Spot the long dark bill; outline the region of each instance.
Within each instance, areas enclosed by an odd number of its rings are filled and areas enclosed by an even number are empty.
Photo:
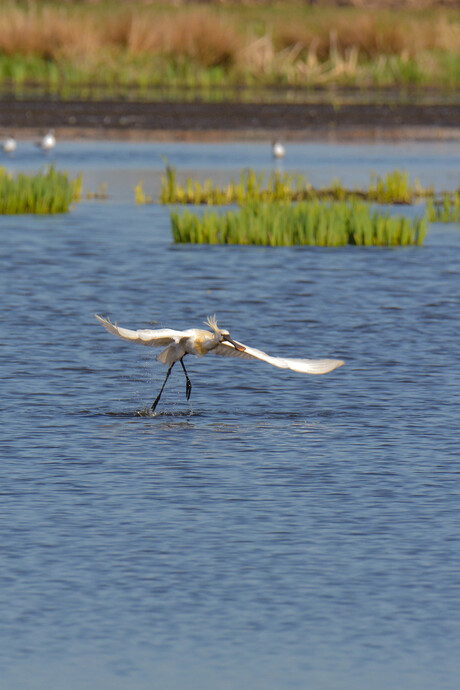
[[[237,343],[229,336],[223,336],[223,340],[227,341],[233,345],[237,350],[242,352],[245,351],[246,348],[243,346]]]

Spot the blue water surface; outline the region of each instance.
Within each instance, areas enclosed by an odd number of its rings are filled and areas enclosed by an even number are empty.
[[[1,217],[0,375],[2,380],[0,450],[0,677],[6,690],[50,688],[172,689],[311,688],[315,690],[457,688],[460,675],[459,433],[460,405],[460,234],[458,225],[431,225],[424,247],[399,249],[347,248],[343,249],[175,246],[171,242],[168,208],[136,205],[115,194],[108,202],[79,203],[69,215],[50,217]],[[173,370],[155,417],[137,415],[153,402],[166,372],[153,351],[112,337],[95,320],[94,313],[105,313],[125,327],[195,327],[213,313],[236,339],[276,355],[343,358],[347,365],[325,376],[305,376],[259,363],[214,357],[188,358],[187,366],[193,387],[190,402],[185,399],[185,379],[179,366]],[[450,161],[439,175],[452,175]],[[384,155],[369,147],[367,156]]]
[[[460,141],[397,141],[389,143],[311,142],[285,142],[286,157],[278,162],[273,160],[271,142],[230,142],[226,143],[99,141],[90,140],[68,141],[58,139],[56,148],[45,154],[30,141],[19,141],[15,155],[4,156],[0,162],[11,172],[36,172],[51,164],[73,175],[84,172],[84,190],[95,191],[99,184],[106,184],[111,198],[131,202],[134,198],[133,187],[142,180],[145,191],[157,198],[166,162],[175,168],[178,180],[184,182],[187,177],[203,180],[211,178],[215,183],[227,183],[231,179],[238,180],[243,169],[252,168],[259,174],[277,171],[303,176],[314,186],[329,186],[333,180],[338,180],[347,188],[368,188],[371,177],[377,175],[382,176],[395,170],[407,171],[411,185],[417,178],[424,187],[432,186],[438,192],[457,189],[460,184],[459,162],[460,152]]]

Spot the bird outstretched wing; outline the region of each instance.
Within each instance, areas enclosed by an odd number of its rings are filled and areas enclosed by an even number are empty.
[[[236,343],[245,347],[244,351],[237,350],[233,345],[222,342],[210,351],[214,354],[229,357],[236,357],[249,360],[260,360],[277,367],[292,370],[300,373],[317,374],[322,374],[327,373],[343,365],[345,361],[332,359],[298,359],[277,357],[273,357],[257,349],[245,345],[241,343]]]
[[[96,314],[95,316],[110,333],[128,341],[134,342],[148,346],[156,346],[163,347],[175,342],[179,342],[184,336],[183,332],[170,329],[150,329],[132,330],[120,327],[109,320],[102,317]]]

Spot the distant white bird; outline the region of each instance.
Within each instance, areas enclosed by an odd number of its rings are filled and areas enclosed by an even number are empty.
[[[44,151],[49,151],[56,146],[56,140],[55,136],[54,129],[51,129],[35,144]]]
[[[207,318],[205,323],[212,331],[194,328],[183,331],[179,331],[168,329],[159,329],[155,330],[145,329],[136,331],[123,328],[96,314],[95,316],[109,332],[126,340],[149,346],[167,347],[158,355],[158,360],[169,367],[161,389],[151,408],[153,413],[159,401],[171,371],[176,362],[180,360],[186,379],[186,399],[190,399],[191,389],[191,383],[183,362],[184,355],[191,354],[201,357],[209,353],[230,357],[237,357],[249,360],[260,360],[280,368],[290,369],[299,373],[318,374],[327,373],[344,364],[343,360],[325,359],[318,360],[308,359],[292,359],[277,357],[272,357],[257,349],[246,346],[233,340],[230,336],[228,330],[219,328],[215,316]]]
[[[273,157],[279,159],[284,157],[285,155],[285,148],[282,143],[278,141],[274,141],[272,147],[272,149]]]
[[[10,135],[8,135],[2,142],[2,148],[5,153],[12,153],[16,150],[17,146],[17,143],[15,139]]]

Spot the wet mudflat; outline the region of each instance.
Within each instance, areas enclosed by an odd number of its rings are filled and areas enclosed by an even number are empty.
[[[367,102],[357,94],[353,99],[335,102],[318,102],[312,98],[307,102],[209,102],[180,100],[174,101],[97,99],[91,100],[70,100],[3,97],[0,101],[0,126],[19,135],[24,130],[54,127],[59,129],[60,136],[87,136],[101,138],[105,136],[134,138],[205,139],[225,139],[239,137],[252,139],[277,135],[292,139],[312,139],[328,137],[361,139],[385,137],[408,138],[425,138],[430,137],[459,138],[460,106],[457,101],[434,96],[427,102],[416,102],[416,97],[393,101],[389,98]]]
[[[424,247],[393,250],[172,246],[167,207],[136,207],[122,184],[142,171],[160,169],[155,149],[124,145],[98,145],[84,170],[84,150],[70,143],[53,154],[60,167],[81,169],[96,181],[119,161],[107,203],[81,203],[66,217],[0,217],[2,247],[0,271],[2,339],[0,349],[2,386],[0,568],[0,670],[7,688],[241,688],[457,688],[460,603],[458,592],[458,421],[460,414],[459,282],[460,236],[458,226],[431,226]],[[174,369],[155,418],[135,416],[153,402],[165,373],[152,350],[127,344],[108,335],[93,318],[95,312],[107,314],[127,327],[196,326],[214,312],[235,338],[277,355],[345,358],[346,366],[325,377],[306,377],[256,363],[208,357],[187,362],[194,390],[187,404],[182,370]],[[352,183],[371,168],[401,167],[401,159],[420,170],[424,182],[455,189],[455,148],[405,147],[292,148],[293,168],[302,169],[316,185],[333,170]],[[170,147],[167,154],[180,168],[225,176],[241,165],[270,166],[262,146]],[[30,170],[38,161],[31,145],[10,164]]]

